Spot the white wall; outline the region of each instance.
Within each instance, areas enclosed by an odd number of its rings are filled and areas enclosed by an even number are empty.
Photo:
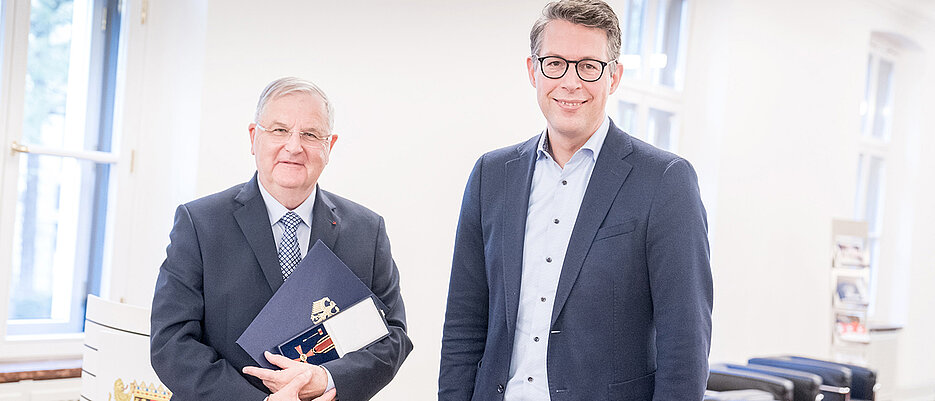
[[[698,164],[702,181],[716,185],[715,203],[712,265],[716,283],[712,361],[743,361],[752,356],[783,353],[829,356],[831,331],[829,290],[831,219],[853,217],[859,123],[858,103],[862,96],[869,39],[873,30],[894,33],[913,39],[922,48],[904,52],[899,73],[913,80],[899,82],[885,204],[881,268],[874,321],[905,325],[899,337],[898,374],[889,374],[894,384],[907,393],[924,386],[930,396],[935,388],[935,374],[925,365],[935,354],[922,338],[935,329],[932,320],[923,316],[934,305],[931,250],[920,239],[935,236],[931,211],[923,205],[930,204],[934,189],[925,183],[935,182],[935,163],[924,157],[926,149],[931,153],[933,122],[931,115],[933,79],[926,69],[935,59],[935,33],[930,20],[892,8],[890,2],[814,1],[761,2],[714,0],[696,3],[686,84],[685,135],[691,137],[683,153]]]
[[[163,261],[176,206],[194,198],[200,154],[199,144],[201,121],[201,88],[205,74],[204,63],[206,2],[202,0],[175,0],[149,1],[144,24],[141,18],[140,0],[125,2],[123,43],[125,67],[118,92],[122,94],[116,105],[116,130],[123,133],[119,142],[122,158],[117,170],[122,185],[117,186],[116,218],[113,242],[113,257],[110,288],[103,289],[110,299],[150,307],[159,265]]]
[[[524,58],[528,51],[528,30],[544,3],[540,1],[441,2],[437,1],[361,2],[205,0],[152,2],[141,81],[146,106],[138,109],[141,131],[138,188],[166,188],[170,193],[138,192],[133,201],[145,213],[133,218],[134,258],[122,291],[133,303],[149,304],[156,269],[162,260],[175,205],[249,179],[254,170],[246,128],[260,90],[272,79],[291,74],[318,82],[336,103],[336,131],[340,137],[320,185],[359,202],[384,215],[398,266],[415,349],[395,380],[378,399],[434,399],[444,307],[454,232],[463,186],[475,159],[485,151],[527,139],[544,126],[526,77]],[[711,222],[715,300],[713,361],[742,361],[751,356],[780,353],[828,355],[830,336],[830,219],[852,216],[859,114],[870,31],[879,30],[901,33],[923,46],[914,65],[924,78],[905,87],[916,88],[902,115],[918,122],[905,127],[906,139],[893,142],[903,149],[891,168],[908,172],[901,184],[908,198],[887,199],[887,216],[898,216],[883,235],[902,240],[885,245],[892,274],[883,276],[881,317],[906,324],[899,340],[900,387],[935,387],[935,372],[925,368],[935,357],[935,348],[925,346],[935,323],[929,311],[935,303],[935,275],[928,245],[935,241],[934,193],[935,161],[923,157],[935,150],[934,119],[926,110],[934,104],[935,78],[923,68],[935,61],[934,23],[900,12],[887,2],[835,0],[746,1],[702,0],[693,2],[680,152],[697,166]],[[912,216],[902,212],[914,204]]]
[[[827,354],[830,335],[830,305],[829,301],[831,217],[849,216],[855,176],[856,154],[855,140],[859,131],[856,105],[861,96],[869,36],[852,27],[830,27],[826,15],[837,8],[825,1],[803,7],[805,2],[722,2],[723,11],[704,19],[695,18],[699,35],[692,40],[720,50],[728,68],[713,73],[726,83],[726,94],[714,106],[722,110],[720,132],[710,134],[719,136],[717,210],[712,220],[717,229],[712,261],[715,278],[715,335],[711,360],[743,360],[751,355],[790,352],[816,355]],[[707,92],[688,92],[692,102],[705,109]],[[706,138],[710,132],[692,130],[692,120],[687,120],[686,135]],[[696,53],[690,63],[700,63],[706,56]],[[718,36],[705,38],[708,29]]]

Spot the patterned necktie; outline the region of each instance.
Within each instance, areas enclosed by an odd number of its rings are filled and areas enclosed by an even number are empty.
[[[297,227],[303,221],[295,212],[289,211],[279,221],[284,226],[283,236],[278,249],[278,254],[284,281],[295,269],[301,258],[297,235]]]

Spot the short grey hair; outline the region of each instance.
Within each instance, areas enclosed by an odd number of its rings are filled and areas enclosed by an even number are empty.
[[[605,31],[607,38],[607,55],[610,61],[616,61],[620,55],[621,41],[621,31],[617,16],[608,4],[600,0],[562,0],[547,4],[543,9],[541,17],[535,22],[530,33],[530,44],[532,55],[540,56],[542,42],[542,34],[547,24],[554,20],[562,20],[587,27],[601,29]]]
[[[261,94],[256,107],[254,121],[258,122],[261,115],[265,109],[266,105],[271,101],[290,94],[301,93],[320,96],[326,108],[328,121],[328,133],[332,133],[334,122],[334,109],[333,105],[323,90],[310,81],[294,77],[283,77],[275,80],[268,84]]]

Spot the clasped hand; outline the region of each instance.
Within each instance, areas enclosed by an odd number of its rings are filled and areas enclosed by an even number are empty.
[[[281,370],[273,370],[257,367],[248,366],[243,368],[243,373],[259,378],[268,389],[275,393],[268,397],[270,401],[288,400],[319,401],[329,401],[335,399],[335,390],[323,394],[328,382],[327,372],[320,366],[294,361],[283,356],[265,352],[265,356],[269,362],[281,368]]]

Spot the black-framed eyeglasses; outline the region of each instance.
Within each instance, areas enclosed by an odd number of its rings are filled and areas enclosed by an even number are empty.
[[[575,64],[575,70],[580,79],[586,82],[593,82],[598,80],[602,77],[605,67],[612,62],[605,62],[593,59],[583,59],[574,61],[565,59],[558,56],[552,56],[538,57],[534,56],[539,62],[541,71],[544,76],[551,79],[559,79],[563,77],[567,71],[569,64]]]

